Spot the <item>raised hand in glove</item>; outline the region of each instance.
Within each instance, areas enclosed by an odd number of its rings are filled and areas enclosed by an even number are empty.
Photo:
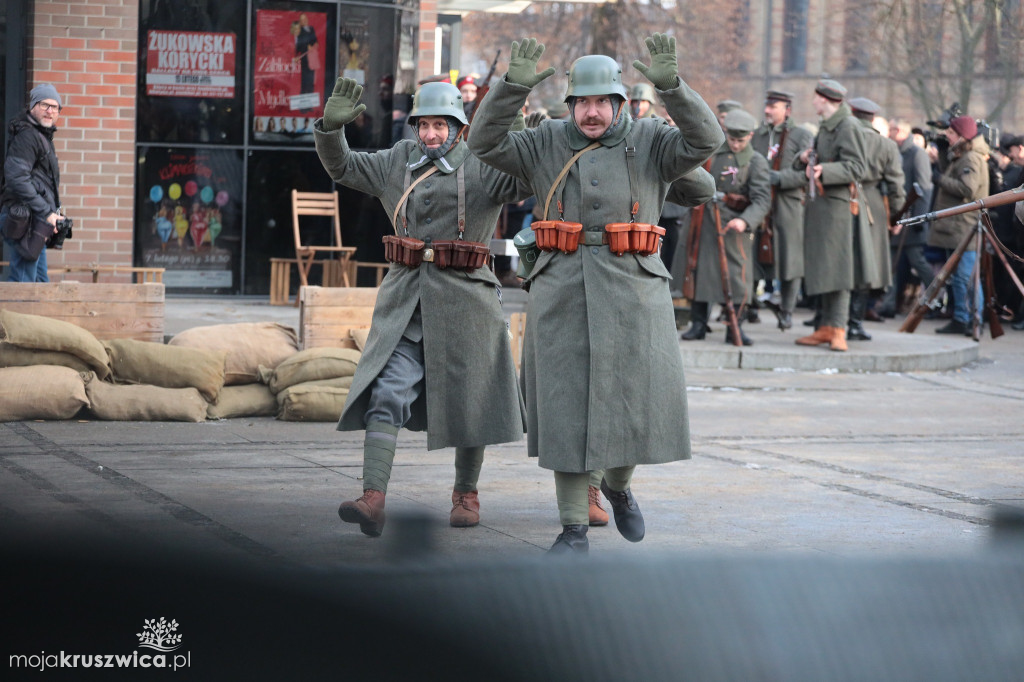
[[[363,104],[358,104],[363,88],[353,79],[341,77],[337,79],[332,95],[326,100],[322,122],[322,129],[326,132],[337,130],[356,119],[367,107]]]
[[[639,60],[633,61],[633,66],[645,76],[658,90],[670,90],[678,87],[678,65],[676,51],[676,38],[663,34],[656,33],[644,40],[651,56],[651,63],[649,67]]]
[[[525,127],[529,129],[538,127],[543,121],[550,117],[545,113],[540,111],[534,111],[525,117]]]
[[[538,73],[537,68],[539,60],[545,50],[544,45],[537,42],[536,38],[524,39],[521,43],[517,41],[512,43],[507,78],[510,82],[532,88],[545,79],[554,74],[555,70],[552,66],[542,72]]]

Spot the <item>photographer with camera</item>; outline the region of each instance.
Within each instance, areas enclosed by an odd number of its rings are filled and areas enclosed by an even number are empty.
[[[71,221],[60,214],[58,161],[53,143],[56,125],[62,109],[62,100],[53,84],[41,84],[32,89],[26,111],[13,119],[9,124],[7,149],[0,193],[0,232],[3,236],[9,263],[8,282],[48,282],[46,246],[58,248],[71,231]]]

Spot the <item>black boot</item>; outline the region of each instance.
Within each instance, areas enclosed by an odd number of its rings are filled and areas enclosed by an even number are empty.
[[[818,329],[821,325],[821,321],[822,317],[820,311],[816,311],[813,317],[809,320],[805,320],[803,323],[804,326],[809,326]]]
[[[777,315],[778,323],[778,327],[782,332],[793,327],[792,316],[792,311],[781,310]]]
[[[703,340],[708,330],[709,304],[705,302],[691,302],[691,325],[689,329],[681,335],[681,340]]]
[[[547,552],[550,555],[587,555],[589,550],[589,541],[587,537],[588,526],[580,524],[563,525],[563,532],[557,537],[555,542]]]
[[[743,346],[749,346],[753,345],[753,341],[743,332],[742,324],[738,324],[740,335],[740,339]],[[731,327],[727,327],[726,330],[725,343],[732,345],[734,345],[733,332]]]
[[[863,327],[863,321],[867,306],[868,300],[867,292],[862,290],[852,291],[850,300],[847,339],[850,340],[871,340],[871,335],[866,332]]]
[[[645,534],[645,528],[643,516],[639,509],[638,505],[629,488],[620,492],[612,491],[603,479],[601,485],[601,491],[611,504],[617,529],[624,538],[631,542],[638,542],[642,540]]]

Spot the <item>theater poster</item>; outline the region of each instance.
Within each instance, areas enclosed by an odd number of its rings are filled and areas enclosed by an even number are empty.
[[[238,150],[152,147],[140,152],[136,233],[136,262],[143,267],[165,267],[163,281],[167,289],[185,292],[218,293],[237,292],[240,287],[242,155]]]
[[[253,75],[252,137],[259,142],[310,142],[313,138],[312,123],[323,114],[323,105],[333,89],[337,68],[337,50],[333,26],[335,22],[326,12],[314,10],[324,6],[311,4],[307,10],[297,3],[289,3],[289,9],[257,9],[255,13],[253,49],[254,58]]]

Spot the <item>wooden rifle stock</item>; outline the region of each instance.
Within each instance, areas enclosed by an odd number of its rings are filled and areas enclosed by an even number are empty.
[[[716,235],[723,293],[725,298],[724,308],[726,317],[726,322],[731,334],[734,345],[739,346],[743,345],[738,322],[738,315],[732,301],[731,287],[726,250],[725,246],[719,205],[720,199],[717,192],[713,203],[713,207],[716,229]]]
[[[971,240],[977,236],[972,229],[960,242],[949,259],[945,263],[927,289],[923,292],[914,308],[908,315],[899,330],[901,332],[911,333],[915,331],[920,322],[929,309],[932,301],[945,286],[947,281],[958,265],[962,255],[966,250]]]
[[[996,207],[1024,200],[1024,184],[1022,186],[983,198],[976,201],[899,220],[898,225],[911,225],[927,221],[933,221],[977,210]]]
[[[991,338],[995,339],[1001,337],[1004,332],[999,314],[1000,306],[996,300],[993,271],[993,261],[992,254],[984,243],[981,245],[980,268],[984,275],[984,314],[989,326]]]
[[[686,267],[682,287],[682,296],[692,302],[695,296],[695,284],[698,266],[699,247],[701,230],[706,204],[692,208],[690,227],[687,236]]]

